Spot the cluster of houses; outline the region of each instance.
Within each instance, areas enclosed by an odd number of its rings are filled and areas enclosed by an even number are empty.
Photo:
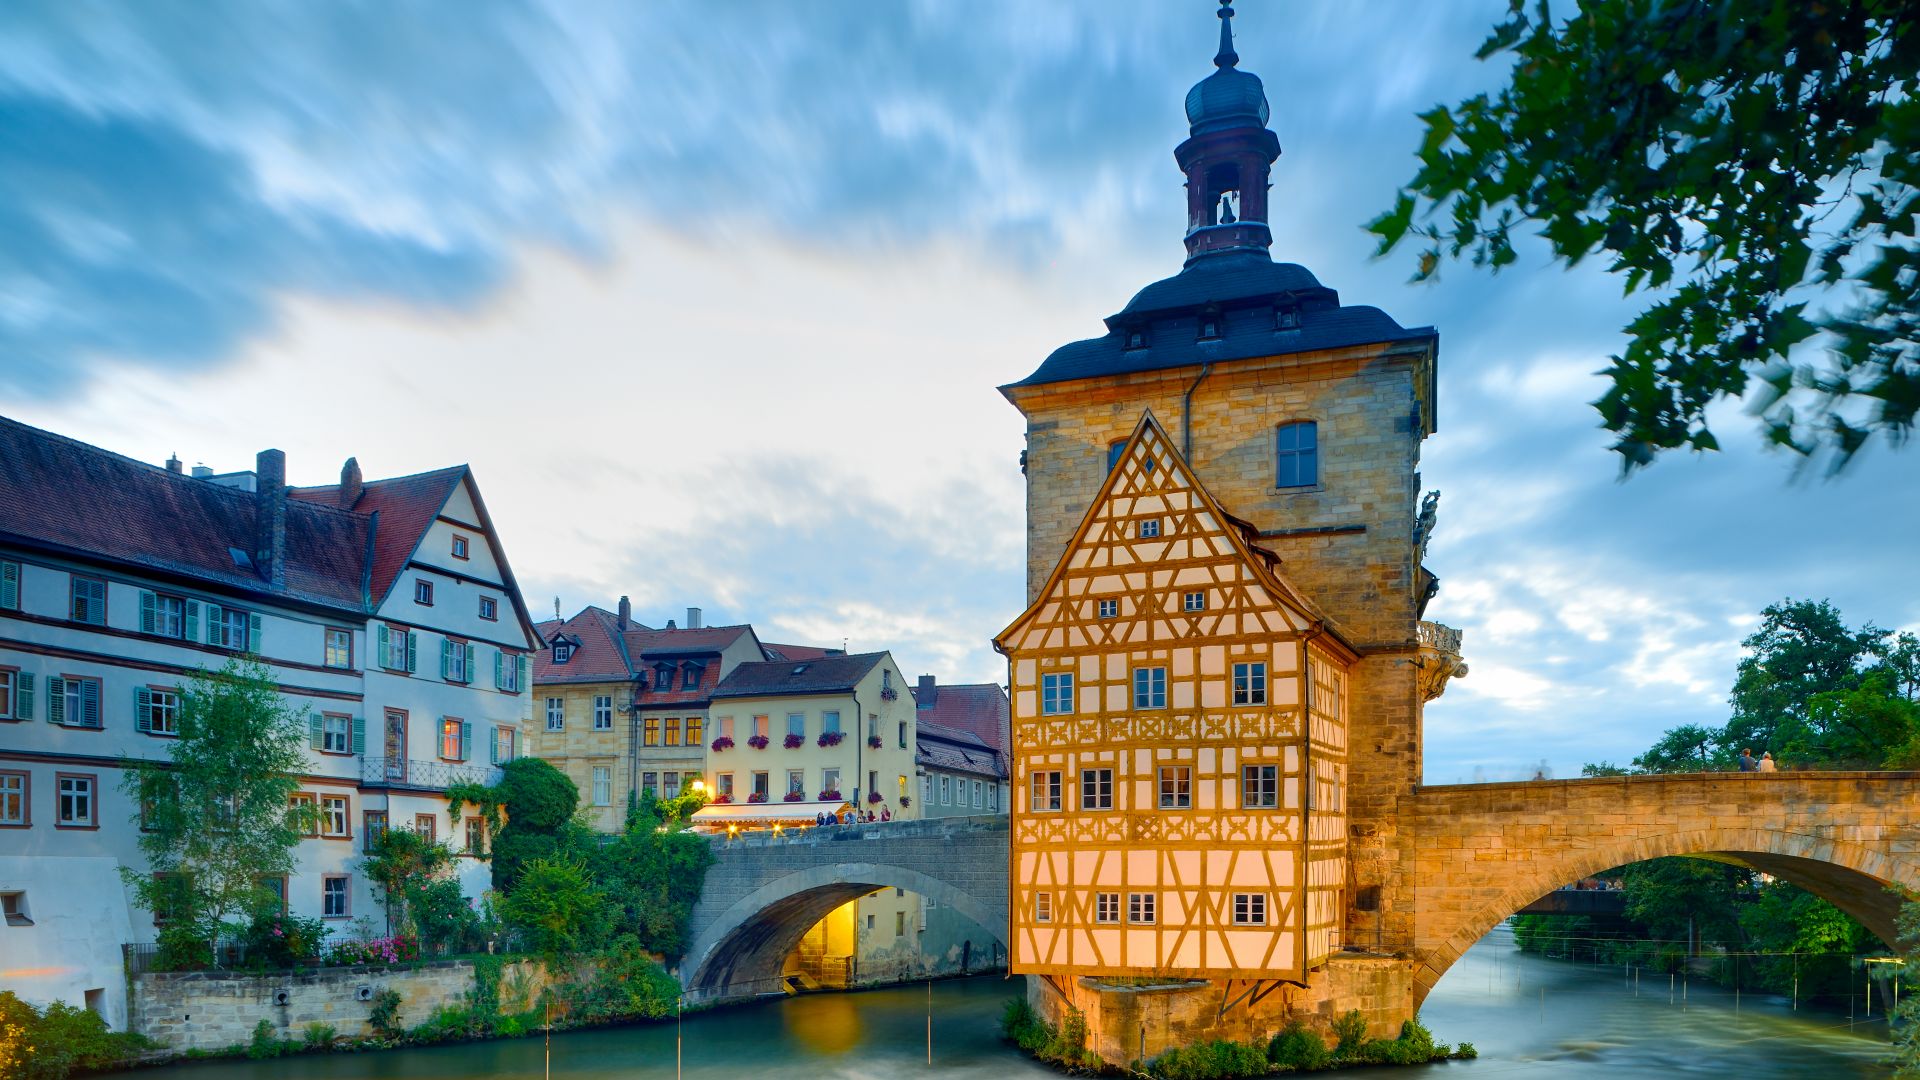
[[[695,824],[715,833],[810,827],[827,816],[902,819],[1008,810],[1009,702],[1001,686],[909,682],[891,654],[764,642],[750,625],[705,626],[698,607],[658,628],[635,620],[628,600],[541,622],[531,615],[474,477],[466,466],[373,481],[349,458],[333,486],[289,487],[282,453],[264,450],[250,472],[153,465],[0,417],[0,818],[0,987],[31,1001],[86,1004],[120,1028],[128,1021],[122,946],[155,940],[155,914],[133,904],[120,868],[141,866],[139,809],[121,783],[126,760],[167,760],[184,683],[241,655],[265,664],[286,703],[308,717],[309,746],[298,798],[319,809],[318,831],[298,844],[293,874],[270,883],[289,912],[325,920],[343,937],[384,914],[360,865],[386,829],[404,828],[451,844],[467,894],[478,898],[490,885],[485,824],[471,813],[453,824],[444,793],[454,783],[491,781],[506,761],[535,754],[571,776],[598,829],[621,830],[630,800],[698,792],[708,799]],[[863,957],[902,973],[938,970],[968,929],[890,889],[850,904],[810,936],[812,968],[857,978]]]

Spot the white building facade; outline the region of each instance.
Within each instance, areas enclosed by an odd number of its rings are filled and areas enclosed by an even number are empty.
[[[288,912],[325,920],[339,937],[364,916],[382,933],[385,916],[360,866],[381,830],[403,826],[449,841],[460,853],[484,854],[486,841],[471,813],[453,837],[444,791],[450,783],[494,779],[498,764],[522,753],[532,704],[527,656],[540,644],[472,475],[465,467],[365,483],[351,459],[335,487],[287,488],[280,452],[263,451],[253,473],[187,476],[0,419],[0,586],[0,976],[0,987],[38,1004],[58,999],[95,1008],[117,1029],[127,1022],[121,945],[155,940],[154,914],[136,907],[119,876],[120,866],[141,867],[137,805],[122,788],[122,759],[167,760],[182,685],[240,655],[266,664],[287,703],[306,716],[309,750],[298,796],[321,810],[321,826],[295,852],[295,870],[280,886]],[[491,883],[484,858],[458,860],[464,890],[475,897]]]

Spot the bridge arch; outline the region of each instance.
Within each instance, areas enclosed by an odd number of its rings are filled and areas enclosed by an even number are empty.
[[[1888,817],[1884,789],[1862,803],[1831,798],[1842,792],[1817,789],[1811,779],[1769,784],[1769,778],[1689,776],[1624,786],[1591,780],[1501,787],[1532,789],[1522,806],[1516,793],[1487,799],[1484,791],[1421,789],[1421,817],[1438,849],[1423,854],[1417,894],[1415,1007],[1460,956],[1508,916],[1564,884],[1628,863],[1673,856],[1701,858],[1745,867],[1777,876],[1827,900],[1891,944],[1901,899],[1891,889],[1920,895],[1920,844],[1891,835],[1910,824],[1911,811]],[[1587,813],[1581,804],[1597,796],[1603,803]],[[1545,826],[1545,810],[1559,820]]]

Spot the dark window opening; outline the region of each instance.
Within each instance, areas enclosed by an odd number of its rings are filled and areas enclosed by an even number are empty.
[[[1281,488],[1314,486],[1318,483],[1317,470],[1317,423],[1313,421],[1302,421],[1280,425],[1276,431],[1276,486]]]

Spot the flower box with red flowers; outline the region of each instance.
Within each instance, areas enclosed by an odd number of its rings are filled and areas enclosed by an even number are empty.
[[[803,791],[790,791],[784,797],[784,802],[798,802],[805,801],[806,797]]]
[[[877,791],[870,791],[867,797],[867,801],[871,804],[876,804],[884,801],[883,796]]]
[[[903,796],[900,801],[903,808],[910,807],[912,804],[911,797]]]
[[[817,737],[817,745],[824,748],[838,745],[843,741],[844,733],[839,731],[824,731]]]
[[[877,735],[868,737],[867,744],[870,748],[877,749],[881,749],[883,745],[883,740]]]
[[[893,701],[898,699],[898,690],[887,686],[881,690],[880,695],[881,699],[885,701]]]
[[[712,801],[714,804],[723,805],[730,804],[734,801],[732,795],[723,793],[716,796]]]
[[[749,794],[748,799],[748,803],[763,803],[767,802],[767,793],[755,791]]]
[[[715,752],[725,751],[734,747],[735,743],[731,737],[722,735],[714,739],[711,744],[711,749]]]
[[[783,746],[787,749],[797,749],[804,745],[804,737],[799,734],[791,733],[784,737]]]
[[[835,801],[842,800],[842,794],[839,790],[830,788],[820,792],[817,798],[821,801]]]
[[[755,735],[748,738],[747,742],[750,747],[757,750],[764,750],[769,745],[769,740],[767,736],[763,735]]]

